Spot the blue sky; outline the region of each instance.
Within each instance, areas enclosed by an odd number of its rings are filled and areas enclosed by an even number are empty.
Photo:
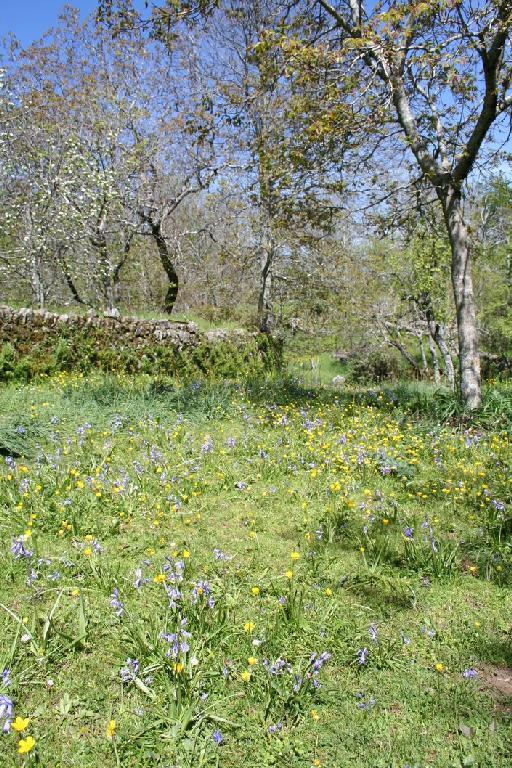
[[[40,37],[47,29],[56,23],[59,13],[65,4],[65,0],[0,0],[0,38],[10,32],[14,32],[16,36],[25,45]],[[79,8],[84,16],[97,8],[97,0],[75,0],[69,4]]]

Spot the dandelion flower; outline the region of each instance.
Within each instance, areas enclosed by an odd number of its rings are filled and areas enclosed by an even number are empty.
[[[249,634],[250,634],[254,631],[255,627],[255,623],[251,621],[249,621],[244,624],[244,631]]]
[[[293,551],[290,556],[293,561],[296,561],[300,559],[300,553],[296,551]]]
[[[251,674],[249,671],[245,671],[241,673],[241,678],[243,682],[249,682],[251,678]]]
[[[106,730],[106,734],[108,739],[113,739],[115,735],[116,731],[116,721],[112,718],[108,723]]]

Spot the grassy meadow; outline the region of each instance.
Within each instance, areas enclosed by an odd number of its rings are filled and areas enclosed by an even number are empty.
[[[184,385],[143,377],[81,377],[63,373],[44,382],[0,388],[0,718],[0,765],[53,768],[193,768],[207,767],[351,768],[500,767],[510,766],[512,695],[510,459],[511,390],[497,388],[487,394],[488,410],[471,426],[446,398],[427,390],[303,388],[295,381],[258,381],[240,385],[200,382]]]

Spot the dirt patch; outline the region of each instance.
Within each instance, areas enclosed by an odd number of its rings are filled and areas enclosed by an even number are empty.
[[[480,668],[479,673],[480,680],[487,686],[503,696],[512,698],[512,668],[504,667],[498,667],[490,665],[486,665]]]

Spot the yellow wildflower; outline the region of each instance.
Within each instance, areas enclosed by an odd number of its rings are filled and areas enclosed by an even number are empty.
[[[107,739],[108,738],[112,740],[115,735],[116,731],[116,721],[112,718],[108,723],[106,730]]]
[[[26,754],[30,752],[34,748],[36,743],[34,738],[31,736],[29,736],[24,739],[20,739],[18,746],[18,754]]]
[[[24,718],[17,716],[12,724],[12,728],[17,732],[22,732],[28,727],[30,720],[28,717]]]

